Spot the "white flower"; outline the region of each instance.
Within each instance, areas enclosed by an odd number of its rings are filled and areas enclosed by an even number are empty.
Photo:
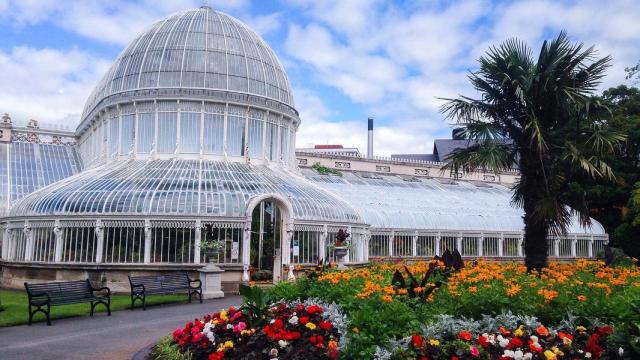
[[[229,329],[233,329],[234,326],[231,324],[227,324],[226,328]]]
[[[624,353],[624,349],[621,347],[619,347],[618,352],[619,356],[622,356]]]
[[[523,360],[524,356],[524,353],[520,350],[518,350],[514,352],[514,359],[517,360]]]
[[[504,350],[503,356],[505,357],[514,358],[514,352],[510,350]]]
[[[533,358],[533,354],[531,353],[526,353],[525,355],[524,353],[523,360],[531,360]]]
[[[298,317],[294,315],[294,316],[291,317],[288,322],[293,325],[297,325],[298,323]]]
[[[532,342],[536,344],[537,344],[539,340],[537,336],[533,335],[531,337],[530,335],[530,340],[534,341]]]
[[[589,352],[586,352],[585,354],[585,358],[591,358],[592,356],[593,355]]]
[[[509,344],[509,340],[501,336],[503,335],[498,335],[497,339],[500,346],[500,347],[504,348]]]
[[[488,343],[495,345],[496,341],[496,337],[493,333],[492,335],[488,335],[487,338]]]
[[[289,343],[287,341],[283,340],[279,340],[278,343],[281,348],[283,348],[289,345]]]
[[[271,319],[273,320],[270,320],[270,324],[274,324],[275,323],[275,319]]]

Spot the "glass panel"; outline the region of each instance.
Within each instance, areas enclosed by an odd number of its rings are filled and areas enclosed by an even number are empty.
[[[132,149],[133,141],[135,133],[135,115],[123,115],[121,119],[121,126],[120,150],[120,154],[128,154]]]
[[[155,124],[155,114],[151,113],[144,113],[138,115],[138,132],[137,151],[141,153],[147,153],[151,152],[154,140]]]
[[[220,114],[204,114],[204,149],[205,153],[214,154],[223,154],[224,121],[224,116]]]
[[[254,119],[249,119],[249,144],[250,156],[253,158],[257,158],[262,157],[263,141],[263,121],[258,120]]]
[[[186,112],[181,112],[180,129],[180,136],[181,138],[180,143],[182,152],[195,153],[200,152],[200,121],[201,115],[200,113]]]
[[[228,116],[227,133],[227,154],[231,156],[244,156],[245,138],[245,134],[244,130],[245,124],[245,118],[230,115]]]
[[[118,145],[119,123],[119,118],[117,117],[112,117],[109,122],[110,130],[110,136],[108,140],[109,142],[109,153],[113,156],[117,154],[118,150]]]
[[[176,148],[177,119],[177,112],[159,112],[158,115],[158,140],[157,149],[158,153],[174,153]]]

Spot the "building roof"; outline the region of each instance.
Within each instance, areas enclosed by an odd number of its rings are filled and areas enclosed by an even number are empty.
[[[253,197],[274,194],[282,197],[290,203],[295,221],[346,223],[361,223],[356,211],[343,201],[333,196],[294,173],[279,167],[256,166],[242,163],[174,159],[170,160],[134,161],[121,161],[85,171],[32,193],[16,203],[10,210],[9,217],[33,217],[57,215],[67,219],[89,215],[102,217],[128,215],[133,216],[169,216],[192,217],[203,216],[225,218],[244,217],[248,203]]]
[[[375,229],[416,230],[462,231],[483,232],[523,232],[522,210],[511,204],[511,191],[507,188],[496,184],[444,181],[432,179],[373,173],[363,173],[343,172],[341,176],[320,175],[311,169],[303,169],[303,174],[310,180],[348,203],[356,209],[365,222]],[[584,229],[575,215],[567,232],[574,234],[606,234],[604,229],[595,219],[590,229]]]
[[[144,89],[166,89],[171,88],[221,90],[255,95],[280,102],[293,107],[294,103],[289,82],[283,67],[274,52],[258,34],[238,20],[228,15],[204,6],[197,9],[193,9],[171,15],[153,24],[149,29],[138,35],[120,55],[95,88],[86,103],[82,118],[83,122],[103,100],[113,95],[129,91]]]

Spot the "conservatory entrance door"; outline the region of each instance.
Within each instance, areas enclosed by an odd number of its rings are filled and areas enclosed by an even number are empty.
[[[275,282],[281,278],[281,242],[283,231],[282,211],[274,201],[266,200],[259,203],[253,210],[251,221],[250,267],[250,280],[260,282]]]

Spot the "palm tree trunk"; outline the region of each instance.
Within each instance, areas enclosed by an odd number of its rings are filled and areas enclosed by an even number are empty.
[[[521,173],[521,181],[526,189],[523,195],[524,225],[524,241],[525,263],[528,271],[539,270],[547,266],[548,228],[548,223],[543,219],[535,215],[536,205],[540,198],[540,194],[544,191],[545,187],[543,170],[540,167],[540,162],[536,160],[535,154],[523,152],[519,162]]]
[[[533,215],[533,199],[525,199],[524,203],[525,213],[523,217],[524,221],[524,242],[525,264],[529,272],[535,269],[538,271],[547,266],[548,228],[545,222],[534,218]]]

